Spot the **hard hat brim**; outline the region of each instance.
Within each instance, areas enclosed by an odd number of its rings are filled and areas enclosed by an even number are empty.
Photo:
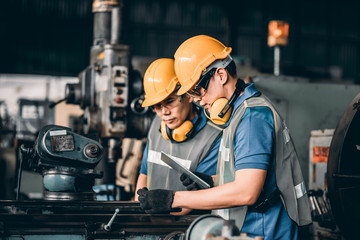
[[[165,95],[161,97],[155,99],[147,100],[151,98],[146,98],[146,96],[144,102],[142,103],[142,107],[147,107],[157,104],[161,102],[171,95],[171,92],[169,95]]]
[[[192,88],[194,86],[181,86],[177,93],[177,95],[183,95],[184,94]]]

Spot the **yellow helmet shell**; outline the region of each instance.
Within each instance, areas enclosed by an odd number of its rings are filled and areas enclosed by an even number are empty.
[[[232,49],[229,47],[224,46],[221,42],[209,36],[205,35],[199,35],[191,38],[182,43],[177,50],[174,55],[175,59],[175,71],[181,86],[178,92],[178,95],[182,95],[192,88],[200,78],[201,74],[207,70],[206,68],[217,59],[223,59],[227,57],[230,53]]]
[[[143,83],[144,83],[145,99],[143,103],[142,102],[142,107],[152,106],[162,101],[168,97],[175,90],[178,83],[178,80],[175,73],[174,66],[174,60],[167,58],[162,58],[156,60],[150,64],[145,73]]]

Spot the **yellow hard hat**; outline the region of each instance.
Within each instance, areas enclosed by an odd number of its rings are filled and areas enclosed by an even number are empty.
[[[143,107],[151,106],[160,102],[167,98],[176,88],[178,81],[174,69],[174,59],[162,58],[156,60],[150,64],[145,73],[143,83],[144,83],[145,99],[142,104],[142,108]]]
[[[177,50],[174,55],[175,59],[175,71],[181,86],[178,92],[178,95],[181,95],[185,93],[193,87],[199,79],[202,73],[209,69],[205,69],[216,60],[226,58],[231,52],[232,48],[224,46],[221,42],[209,36],[205,35],[199,35],[191,38],[182,43]]]

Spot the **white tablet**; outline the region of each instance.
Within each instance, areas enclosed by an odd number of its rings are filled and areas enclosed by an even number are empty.
[[[210,187],[210,185],[200,178],[186,168],[180,163],[178,161],[167,154],[163,152],[161,152],[161,160],[164,162],[179,173],[181,174],[184,173],[188,175],[191,180],[195,182],[203,189],[211,188]]]

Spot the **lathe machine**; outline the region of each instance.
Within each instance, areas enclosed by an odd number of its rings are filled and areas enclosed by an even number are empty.
[[[217,240],[223,235],[231,239],[242,240],[251,239],[245,236],[241,236],[233,221],[226,221],[218,216],[207,215],[199,216],[204,211],[194,211],[194,214],[186,216],[174,216],[166,214],[151,215],[144,212],[140,207],[138,202],[124,201],[96,201],[96,195],[93,189],[95,178],[102,178],[102,172],[94,169],[99,162],[103,160],[104,150],[98,142],[75,133],[70,128],[54,125],[49,125],[41,129],[33,147],[29,148],[21,146],[21,161],[31,169],[42,175],[44,191],[44,200],[0,200],[0,238],[9,240],[18,239],[56,239],[63,240],[67,239],[76,240],[101,239],[186,239],[197,240],[202,238]],[[18,183],[18,192],[20,192],[21,172],[20,168]]]

